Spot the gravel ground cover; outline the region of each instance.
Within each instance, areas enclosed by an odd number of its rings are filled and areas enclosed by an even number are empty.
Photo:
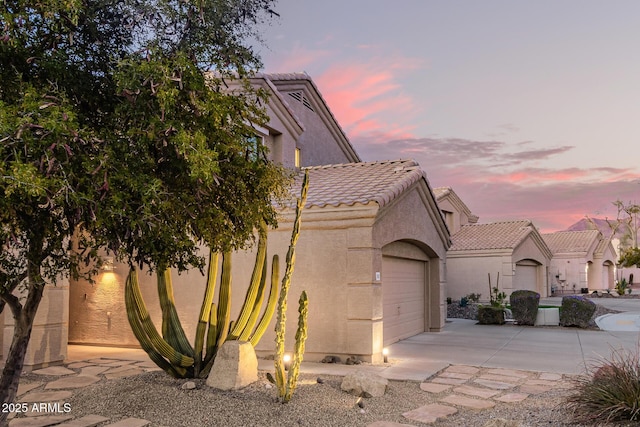
[[[240,391],[227,392],[210,389],[202,380],[196,380],[196,389],[188,390],[181,388],[188,381],[173,379],[163,372],[155,371],[135,376],[108,380],[103,378],[100,382],[76,391],[67,401],[71,406],[74,419],[91,413],[108,417],[111,423],[129,416],[149,420],[152,426],[164,427],[217,426],[234,427],[261,426],[367,426],[378,421],[385,421],[420,426],[426,425],[402,417],[403,413],[431,403],[437,403],[443,396],[422,391],[418,382],[391,381],[387,393],[383,397],[362,399],[362,408],[357,404],[359,399],[340,390],[342,377],[301,375],[299,385],[291,402],[283,404],[277,402],[275,390],[262,373],[258,382]],[[482,426],[493,419],[517,420],[521,427],[537,426],[580,427],[584,425],[572,423],[570,414],[563,405],[564,398],[572,392],[568,387],[534,395],[519,403],[499,403],[493,408],[479,411],[460,407],[458,413],[432,424],[440,427]]]

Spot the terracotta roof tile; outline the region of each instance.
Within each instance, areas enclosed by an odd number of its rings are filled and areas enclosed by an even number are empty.
[[[552,233],[542,234],[543,239],[553,254],[560,253],[587,253],[589,250],[594,249],[594,244],[602,234],[597,230],[585,230],[583,231],[563,231]]]
[[[457,233],[452,236],[452,245],[450,251],[478,250],[497,249],[512,249],[518,246],[534,229],[533,224],[528,220],[520,220],[516,221],[497,222],[488,224],[468,224],[463,226]]]
[[[309,187],[306,207],[318,206],[317,207],[362,204],[375,202],[382,207],[391,202],[414,183],[421,179],[426,179],[426,174],[414,160],[394,160],[388,161],[365,162],[317,166],[302,169],[296,176],[291,192],[296,196],[301,186],[304,170],[309,170]]]

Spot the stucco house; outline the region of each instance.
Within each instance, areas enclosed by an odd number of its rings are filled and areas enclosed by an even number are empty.
[[[445,219],[445,221],[449,230],[452,235],[458,232],[462,226],[469,224],[477,224],[479,217],[473,214],[469,208],[455,192],[451,187],[438,187],[433,189],[439,207]]]
[[[605,237],[600,231],[594,229],[581,231],[562,231],[553,233],[541,234],[553,254],[550,267],[551,283],[551,290],[558,293],[570,292],[571,293],[596,290],[612,289],[615,285],[614,278],[616,255],[614,248],[609,238]]]
[[[549,295],[548,274],[552,254],[536,227],[528,220],[498,222],[487,224],[468,224],[461,227],[459,231],[452,236],[452,245],[447,253],[447,297],[458,299],[471,293],[482,294],[482,300],[489,300],[489,274],[491,278],[491,286],[495,287],[498,282],[499,291],[504,291],[507,295],[516,290],[524,289],[536,291],[543,297]]]
[[[297,298],[303,289],[309,294],[309,333],[305,360],[320,360],[326,355],[356,356],[374,362],[382,361],[382,346],[424,331],[439,331],[445,324],[445,257],[451,238],[424,171],[412,159],[362,163],[311,78],[305,73],[256,75],[251,83],[271,93],[267,109],[271,121],[264,127],[256,127],[256,141],[269,146],[271,159],[299,172],[291,193],[299,193],[302,168],[308,168],[310,176],[309,196],[304,211],[290,298],[288,318],[297,319]],[[95,282],[61,280],[55,286],[48,285],[37,317],[25,364],[32,367],[58,363],[65,359],[67,343],[91,345],[138,346],[126,319],[123,288],[128,268],[115,262],[113,269],[99,274]],[[176,303],[188,337],[194,336],[205,279],[198,271],[173,275]],[[241,304],[254,261],[254,254],[249,251],[234,254],[233,266],[233,317]],[[278,229],[269,232],[268,241],[269,258],[276,253],[285,259],[294,212],[289,208],[283,208]],[[155,275],[140,273],[140,279],[143,295],[155,324],[160,325],[161,313],[157,297]],[[5,309],[2,341],[5,355],[10,344],[13,326],[11,315]],[[273,327],[269,329],[256,350],[260,353],[273,353]],[[288,345],[293,345],[294,324],[288,328]]]

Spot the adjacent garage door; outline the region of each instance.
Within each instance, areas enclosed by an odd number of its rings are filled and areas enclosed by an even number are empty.
[[[424,332],[425,314],[426,262],[422,261],[383,256],[382,284],[383,292],[383,340],[385,346],[405,338]]]
[[[537,272],[538,266],[534,261],[521,261],[516,264],[516,271],[514,279],[514,290],[527,290],[538,291],[537,286]]]

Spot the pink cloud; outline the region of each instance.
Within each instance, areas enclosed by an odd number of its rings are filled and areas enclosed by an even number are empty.
[[[477,141],[461,139],[410,138],[368,143],[365,139],[357,140],[356,148],[364,160],[376,160],[402,158],[413,158],[420,163],[433,187],[447,186],[452,187],[474,214],[478,215],[483,223],[501,220],[529,219],[544,232],[563,230],[587,215],[600,218],[615,217],[616,212],[612,202],[616,200],[640,200],[640,171],[620,168],[573,168],[532,167],[543,158],[549,164],[555,157],[569,151],[570,147],[533,150],[527,149],[532,143],[511,145],[498,141]]]
[[[390,68],[378,63],[357,64],[359,63],[334,64],[318,75],[314,79],[335,116],[349,137],[354,140],[361,138],[378,141],[386,141],[390,139],[413,137],[415,126],[411,124],[411,119],[419,110],[412,97],[403,92],[399,74],[416,66],[412,61],[407,61],[407,68],[403,68],[396,62]]]

